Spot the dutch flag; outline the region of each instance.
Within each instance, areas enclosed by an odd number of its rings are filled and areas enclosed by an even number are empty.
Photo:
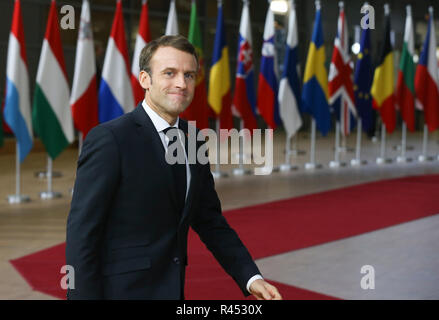
[[[102,123],[116,118],[134,109],[134,101],[133,90],[131,85],[130,72],[128,61],[128,50],[127,50],[122,9],[122,2],[118,0],[115,15],[109,40],[107,46],[104,62],[98,97],[99,101],[99,122]]]

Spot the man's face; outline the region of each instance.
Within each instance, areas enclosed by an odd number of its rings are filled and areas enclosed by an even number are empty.
[[[152,57],[150,63],[151,75],[142,70],[139,77],[140,84],[146,89],[145,98],[148,105],[161,115],[167,118],[176,119],[179,114],[184,111],[191,102],[193,98],[195,88],[197,71],[197,65],[195,57],[189,53],[170,47],[159,47]]]

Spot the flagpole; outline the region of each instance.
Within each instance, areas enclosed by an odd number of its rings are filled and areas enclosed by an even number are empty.
[[[21,178],[20,165],[20,155],[19,144],[17,140],[16,145],[16,190],[15,195],[10,195],[8,196],[8,200],[9,204],[13,204],[20,203],[28,202],[30,201],[30,197],[26,195],[21,195],[20,192],[20,182]]]
[[[292,155],[291,148],[291,137],[288,136],[288,133],[286,133],[285,153],[285,163],[280,165],[279,170],[281,171],[285,171],[296,170],[299,168],[296,166],[292,165],[291,160],[291,153]],[[297,131],[296,133],[294,136],[298,135],[297,134]]]
[[[225,173],[220,171],[220,145],[221,141],[220,130],[220,122],[218,117],[216,120],[216,131],[217,135],[216,152],[216,157],[215,170],[216,171],[212,172],[213,177],[216,179],[223,177],[227,177],[228,175]]]
[[[360,157],[361,151],[362,125],[362,121],[360,117],[358,117],[357,122],[357,128],[356,147],[356,156],[355,158],[351,160],[351,166],[358,166],[362,164],[366,164],[367,162],[366,160],[362,161],[361,161]]]
[[[61,197],[61,193],[52,191],[52,182],[53,162],[52,158],[48,155],[47,170],[47,176],[46,174],[47,180],[47,187],[48,187],[47,191],[41,192],[40,194],[40,198],[43,199],[50,199],[59,198]]]
[[[319,164],[316,164],[315,161],[315,154],[316,134],[316,122],[314,118],[312,119],[311,128],[311,138],[310,157],[310,162],[306,163],[305,165],[305,169],[310,170],[323,167]]]
[[[336,168],[340,167],[339,155],[340,141],[340,121],[336,121],[335,136],[335,141],[334,160],[332,161],[330,161],[329,166],[331,168]]]
[[[377,158],[376,161],[377,164],[381,164],[388,163],[392,162],[391,159],[387,159],[385,158],[386,140],[386,128],[384,122],[382,122],[381,131],[381,140],[380,153],[380,157]]]
[[[241,133],[239,136],[239,151],[238,155],[239,159],[238,158],[239,162],[238,168],[234,168],[232,172],[234,176],[240,176],[248,174],[252,173],[251,172],[251,170],[245,170],[243,165],[244,157],[244,146],[243,139],[245,139],[244,134],[241,137]],[[243,132],[244,126],[242,118],[240,121],[240,132]]]
[[[424,162],[428,160],[433,160],[427,156],[428,135],[428,128],[427,124],[424,124],[423,138],[422,153],[423,154],[419,155],[418,160],[420,162]]]
[[[406,157],[406,148],[407,150],[406,143],[406,139],[407,127],[404,121],[403,120],[402,127],[402,132],[401,151],[401,155],[397,157],[397,162],[400,163],[404,163],[409,162],[413,159]]]

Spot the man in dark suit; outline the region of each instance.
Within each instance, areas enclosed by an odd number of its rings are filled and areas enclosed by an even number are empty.
[[[198,58],[194,48],[183,36],[164,36],[149,43],[141,52],[139,81],[145,90],[145,100],[133,111],[96,127],[90,131],[85,140],[79,159],[73,197],[67,223],[66,250],[66,262],[74,268],[75,276],[74,289],[68,289],[67,299],[184,299],[184,284],[187,261],[187,237],[189,226],[193,228],[224,269],[235,281],[246,296],[252,294],[259,299],[282,299],[276,288],[263,280],[248,251],[223,216],[209,164],[189,163],[184,141],[188,131],[188,123],[177,116],[192,102],[198,68]],[[171,143],[183,150],[184,158],[182,163],[170,164],[166,155]],[[170,127],[180,129],[174,139],[167,133]]]

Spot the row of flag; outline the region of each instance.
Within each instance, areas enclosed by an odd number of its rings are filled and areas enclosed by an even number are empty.
[[[361,118],[364,130],[368,132],[373,124],[373,108],[378,110],[387,131],[391,133],[396,127],[396,106],[410,131],[414,130],[414,105],[423,111],[430,132],[439,127],[439,82],[432,8],[430,7],[428,29],[418,66],[413,63],[414,48],[412,16],[408,11],[401,59],[396,90],[394,90],[393,51],[390,40],[390,10],[386,6],[384,38],[378,65],[373,73],[369,29],[362,29],[360,48],[355,70],[349,53],[347,20],[341,4],[329,73],[326,69],[324,39],[320,3],[316,0],[316,17],[302,82],[299,65],[297,17],[294,4],[291,0],[283,73],[279,76],[274,40],[275,32],[273,12],[268,8],[264,29],[261,62],[256,94],[250,15],[248,0],[244,0],[240,25],[234,93],[232,97],[229,58],[222,5],[219,0],[213,57],[209,75],[209,91],[206,85],[206,75],[201,32],[196,4],[193,0],[188,38],[198,52],[201,70],[197,78],[194,101],[180,117],[196,121],[198,128],[207,128],[209,116],[218,119],[221,128],[232,129],[234,114],[242,119],[242,128],[257,129],[257,115],[261,116],[267,125],[274,129],[283,122],[288,138],[292,137],[302,125],[301,112],[311,113],[320,132],[325,136],[331,128],[331,111],[336,113],[344,135],[352,129],[357,119]],[[83,0],[72,90],[70,94],[59,31],[55,0],[52,0],[38,68],[31,113],[29,82],[20,0],[16,0],[8,50],[6,92],[4,119],[18,140],[20,162],[24,159],[33,146],[33,129],[41,139],[50,157],[54,160],[74,139],[74,127],[85,137],[91,127],[131,111],[145,96],[138,82],[140,50],[150,41],[147,0],[143,0],[132,65],[130,69],[126,42],[121,0],[117,1],[115,15],[106,51],[100,84],[96,79],[96,69],[89,1]],[[179,34],[175,0],[171,0],[165,34]]]

